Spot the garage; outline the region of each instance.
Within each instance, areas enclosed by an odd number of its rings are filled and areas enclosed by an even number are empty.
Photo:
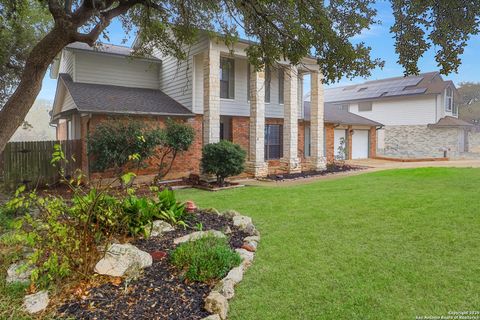
[[[367,130],[360,130],[356,129],[353,131],[352,140],[352,159],[365,159],[369,157],[369,131]]]
[[[346,130],[344,129],[335,129],[334,132],[334,155],[335,159],[346,159],[345,154],[341,154],[341,152],[339,152],[339,148],[343,139],[344,144],[343,146],[344,150],[347,150],[346,142]]]

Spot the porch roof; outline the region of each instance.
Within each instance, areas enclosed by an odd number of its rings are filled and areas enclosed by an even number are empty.
[[[78,111],[85,113],[110,114],[142,115],[187,116],[193,116],[194,114],[184,106],[160,90],[141,88],[123,87],[119,86],[73,82],[69,74],[59,74],[59,80],[63,82],[66,88],[72,97]]]
[[[427,125],[430,127],[436,127],[438,128],[443,127],[473,127],[474,125],[470,123],[454,117],[450,116],[446,116],[440,119],[439,119],[437,123]]]
[[[329,104],[324,104],[324,122],[327,123],[346,125],[353,125],[368,126],[372,127],[373,126],[378,127],[383,126],[383,124],[363,117],[352,113],[345,110],[340,109],[340,107]],[[309,100],[304,102],[305,118],[306,120],[310,120],[310,104]]]

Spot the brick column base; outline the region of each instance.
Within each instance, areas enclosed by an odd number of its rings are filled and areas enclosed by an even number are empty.
[[[302,169],[301,164],[301,160],[298,158],[293,158],[289,159],[285,158],[282,158],[280,161],[283,168],[286,172],[291,173],[297,173],[301,172]]]
[[[247,161],[245,166],[246,170],[245,171],[250,174],[252,174],[255,178],[259,178],[266,177],[268,174],[268,163],[264,162],[258,163],[256,163],[252,161]]]
[[[309,170],[316,171],[322,171],[326,169],[326,164],[327,162],[325,157],[320,157],[322,158],[311,158],[307,159],[307,166]]]

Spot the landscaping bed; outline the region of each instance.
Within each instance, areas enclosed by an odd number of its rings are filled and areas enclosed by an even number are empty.
[[[271,181],[276,181],[293,180],[313,177],[318,176],[322,176],[339,173],[351,171],[361,170],[365,169],[364,167],[347,165],[345,164],[331,164],[333,165],[328,165],[326,170],[318,171],[304,171],[297,173],[275,174],[269,174],[265,179]]]
[[[141,250],[148,252],[161,251],[168,253],[165,258],[153,261],[153,265],[145,270],[138,280],[131,281],[128,285],[123,281],[118,284],[109,283],[89,290],[89,294],[82,299],[69,301],[59,308],[59,312],[66,317],[72,317],[80,319],[192,319],[201,319],[211,314],[204,309],[204,299],[215,286],[217,281],[208,284],[183,280],[180,272],[170,264],[169,259],[170,254],[175,247],[174,239],[191,233],[189,229],[178,228],[173,231],[167,232],[160,237],[153,237],[138,240],[132,243]],[[249,235],[233,225],[232,220],[218,214],[201,211],[193,215],[189,219],[192,225],[201,223],[204,230],[221,230],[225,231],[227,227],[232,231],[229,235],[229,243],[232,249],[240,248],[243,244],[243,239]]]

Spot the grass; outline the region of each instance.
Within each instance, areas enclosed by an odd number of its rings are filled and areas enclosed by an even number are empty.
[[[193,199],[200,207],[215,207],[219,209],[234,209],[252,217],[263,237],[254,263],[237,289],[232,302],[228,319],[413,319],[417,316],[442,316],[451,311],[478,310],[480,303],[480,188],[480,169],[422,168],[379,172],[291,187],[250,187],[213,193],[197,190],[183,190],[176,193],[180,199]]]

